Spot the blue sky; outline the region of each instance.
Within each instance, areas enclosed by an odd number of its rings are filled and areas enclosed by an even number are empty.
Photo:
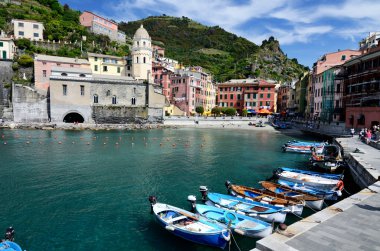
[[[226,30],[248,39],[260,45],[262,41],[272,35],[280,41],[282,50],[291,58],[297,58],[300,63],[310,67],[321,56],[326,53],[346,49],[357,49],[359,41],[373,31],[380,31],[380,0],[374,0],[235,0],[95,0],[58,0],[63,4],[67,3],[73,9],[92,11],[107,18],[125,22],[133,21],[154,15],[186,16],[203,24],[211,26],[218,25]]]

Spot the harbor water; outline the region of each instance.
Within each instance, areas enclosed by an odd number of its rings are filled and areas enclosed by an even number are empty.
[[[200,185],[207,185],[211,191],[225,193],[224,181],[229,180],[233,183],[258,187],[258,182],[271,176],[274,168],[282,166],[303,167],[309,156],[301,154],[284,154],[281,150],[281,144],[293,138],[271,130],[243,130],[182,128],[174,129],[132,131],[78,131],[0,130],[0,168],[1,176],[0,231],[4,231],[11,224],[16,230],[16,241],[25,249],[29,251],[60,250],[215,250],[211,248],[191,243],[174,236],[159,226],[150,213],[149,195],[157,195],[158,201],[187,209],[191,209],[186,199],[188,195],[193,194],[200,198],[198,190]],[[256,239],[235,236],[240,248],[245,251],[254,248]],[[232,244],[230,250],[237,250]]]

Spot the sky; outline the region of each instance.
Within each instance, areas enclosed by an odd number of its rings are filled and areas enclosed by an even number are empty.
[[[346,49],[358,49],[358,42],[373,31],[380,31],[380,0],[58,0],[63,4],[68,4],[71,8],[83,11],[88,10],[107,18],[125,22],[138,20],[150,16],[165,15],[181,17],[185,16],[205,25],[212,26],[217,25],[226,30],[243,37],[259,45],[263,40],[273,36],[280,42],[281,48],[289,58],[296,58],[299,63],[309,67],[324,54]]]

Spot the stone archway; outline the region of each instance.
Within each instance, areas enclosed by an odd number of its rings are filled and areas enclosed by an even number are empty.
[[[76,112],[72,112],[67,114],[66,115],[63,120],[63,122],[68,123],[83,123],[84,121],[84,120],[83,116]]]

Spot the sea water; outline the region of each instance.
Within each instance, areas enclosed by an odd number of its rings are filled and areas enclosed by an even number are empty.
[[[280,145],[293,138],[270,130],[197,129],[191,128],[132,131],[78,131],[0,130],[0,186],[1,190],[0,213],[0,232],[12,224],[16,231],[16,241],[27,251],[60,250],[214,250],[178,238],[159,226],[150,213],[149,195],[157,195],[158,201],[187,209],[191,209],[186,199],[190,193],[200,198],[199,185],[206,185],[213,192],[226,193],[224,182],[229,179],[232,183],[258,187],[258,182],[271,176],[274,169],[281,166],[301,167],[307,164],[308,155],[283,153]],[[256,239],[235,236],[241,250],[248,250],[254,248]],[[237,250],[233,243],[230,249]]]

